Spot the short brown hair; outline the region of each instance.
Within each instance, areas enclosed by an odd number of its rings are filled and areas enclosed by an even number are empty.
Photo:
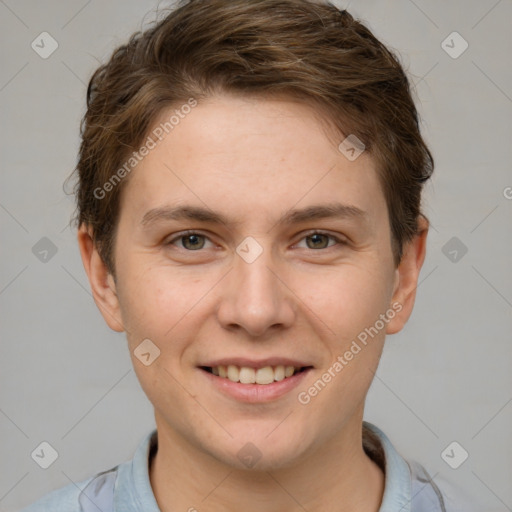
[[[417,235],[422,186],[433,172],[433,158],[420,133],[418,114],[411,96],[409,82],[397,58],[363,24],[330,3],[311,0],[185,0],[150,29],[133,34],[128,43],[116,49],[108,62],[97,69],[90,80],[87,93],[87,110],[82,121],[76,192],[78,225],[84,223],[92,228],[94,241],[110,272],[114,274],[113,249],[119,215],[120,195],[127,178],[109,189],[105,197],[99,198],[96,191],[104,185],[140,145],[163,110],[193,98],[199,102],[217,93],[270,96],[283,95],[314,105],[324,113],[325,119],[345,136],[352,134],[361,140],[375,161],[388,208],[395,263],[400,263],[404,244]]]

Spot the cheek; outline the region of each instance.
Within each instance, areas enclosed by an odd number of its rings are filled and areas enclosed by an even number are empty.
[[[181,303],[176,296],[176,288],[165,285],[163,279],[157,279],[157,273],[151,273],[148,269],[141,272],[130,272],[130,268],[124,268],[121,280],[123,285],[118,294],[122,317],[127,333],[127,337],[132,348],[144,338],[159,340],[163,338],[166,332],[172,328],[174,318]]]
[[[392,279],[388,274],[388,270],[382,268],[378,261],[369,262],[368,258],[360,263],[342,265],[326,273],[307,274],[301,277],[301,283],[297,285],[303,292],[304,301],[313,313],[329,326],[338,338],[345,340],[355,337],[361,330],[374,324],[381,314],[387,310],[392,293]]]
[[[154,341],[161,351],[160,362],[166,361],[166,367],[170,367],[172,359],[183,352],[187,344],[187,332],[190,339],[192,331],[198,328],[197,315],[203,314],[208,305],[208,292],[213,285],[209,279],[186,275],[186,271],[163,266],[141,265],[144,270],[137,272],[124,268],[123,287],[120,291],[120,305],[130,347],[132,351],[146,338]],[[135,263],[131,268],[136,268]]]
[[[331,288],[338,290],[332,296],[332,303],[329,310],[333,327],[338,336],[330,346],[330,360],[323,371],[330,374],[325,378],[330,380],[329,386],[332,393],[323,393],[316,402],[318,407],[331,407],[334,394],[336,402],[346,404],[348,408],[356,408],[364,398],[373,378],[382,352],[387,325],[395,315],[390,303],[393,290],[393,271],[391,266],[385,266],[375,258],[373,263],[341,269],[338,278],[332,280]]]

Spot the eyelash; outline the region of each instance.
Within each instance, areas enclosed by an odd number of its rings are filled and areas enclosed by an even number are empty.
[[[336,245],[347,245],[347,242],[327,232],[319,230],[312,230],[312,231],[305,233],[299,241],[301,241],[304,239],[317,234],[326,236],[332,240],[334,240],[336,244],[320,249],[309,249],[312,251],[326,250]],[[171,245],[185,237],[193,235],[197,235],[203,237],[211,242],[208,236],[203,234],[199,232],[190,230],[183,232],[177,236],[165,243],[165,245]],[[194,250],[189,250],[183,247],[179,248],[189,253],[197,252],[201,252],[202,249]]]

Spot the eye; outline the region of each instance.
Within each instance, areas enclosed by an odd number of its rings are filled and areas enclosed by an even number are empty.
[[[177,246],[190,252],[197,251],[204,249],[206,244],[211,242],[207,236],[197,232],[190,231],[180,234],[167,242],[165,245],[181,245]],[[312,231],[304,236],[299,243],[305,240],[306,242],[306,248],[315,250],[322,249],[326,249],[335,245],[345,245],[346,242],[328,233],[317,231]],[[329,241],[333,241],[333,243],[329,243]]]
[[[177,242],[181,243],[181,247],[189,251],[196,251],[204,248],[205,244],[208,239],[206,236],[199,233],[190,231],[182,234],[168,241],[165,245],[176,245]]]
[[[325,249],[332,246],[337,244],[344,245],[345,243],[344,241],[334,236],[323,232],[315,231],[311,232],[302,238],[301,241],[306,239],[306,244],[308,249]],[[328,245],[330,240],[334,240],[335,244]]]

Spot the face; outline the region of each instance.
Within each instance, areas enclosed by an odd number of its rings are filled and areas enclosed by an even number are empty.
[[[116,282],[107,276],[101,289],[101,265],[94,249],[84,257],[96,300],[109,326],[126,332],[133,364],[142,387],[154,406],[158,430],[165,435],[231,466],[244,467],[239,452],[250,441],[262,453],[260,468],[286,467],[337,441],[350,424],[360,424],[364,400],[380,357],[385,334],[398,331],[409,316],[419,263],[418,251],[406,252],[401,267],[394,266],[387,206],[371,156],[364,152],[352,162],[334,145],[314,111],[307,105],[285,100],[267,100],[218,96],[196,106],[134,169],[123,192],[115,248]],[[147,366],[136,355],[142,340],[146,360]]]

